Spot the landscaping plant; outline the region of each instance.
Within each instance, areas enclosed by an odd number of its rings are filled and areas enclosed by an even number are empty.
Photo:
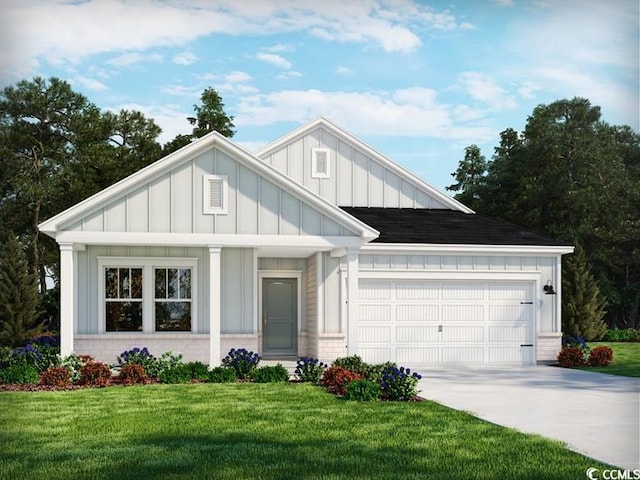
[[[49,367],[58,366],[62,363],[59,355],[60,351],[58,337],[47,335],[42,335],[29,340],[24,347],[17,348],[13,351],[12,355],[17,362],[23,360],[28,364],[32,365],[39,373],[46,371]]]
[[[613,351],[610,347],[606,346],[598,346],[591,349],[587,363],[588,366],[599,367],[605,367],[611,365],[613,362]]]
[[[364,375],[353,372],[345,368],[338,366],[331,366],[324,371],[321,380],[321,384],[325,389],[331,393],[342,396],[346,395],[346,387],[348,383],[362,379]]]
[[[192,379],[192,375],[191,368],[186,364],[182,364],[166,369],[160,372],[158,379],[161,383],[172,384],[177,384],[190,383]]]
[[[198,361],[190,362],[184,364],[190,369],[191,379],[195,380],[206,381],[208,378],[209,370],[207,365],[202,362]]]
[[[395,400],[408,401],[414,399],[418,393],[417,386],[418,382],[422,377],[417,373],[411,373],[410,369],[402,367],[388,367],[383,371],[381,385],[383,397],[390,400]]]
[[[64,388],[68,387],[72,384],[71,375],[69,369],[63,366],[56,367],[51,367],[44,372],[40,376],[40,384],[46,386],[50,386],[58,388]]]
[[[235,370],[237,378],[242,380],[249,379],[252,372],[256,369],[260,359],[258,354],[243,348],[238,349],[231,349],[225,358],[222,359],[222,364],[232,368]]]
[[[208,372],[208,381],[212,383],[231,383],[236,381],[237,377],[234,369],[230,367],[219,366],[212,369]]]
[[[346,385],[346,392],[345,397],[347,400],[366,401],[372,401],[376,400],[380,397],[381,391],[380,383],[375,382],[367,379],[361,379],[350,382]]]
[[[121,367],[118,377],[122,383],[122,384],[126,385],[145,384],[148,382],[148,377],[144,369],[141,365],[135,364],[128,364]]]
[[[356,355],[346,357],[341,357],[334,360],[331,365],[334,366],[341,367],[355,373],[358,373],[364,376],[367,365],[360,356]]]
[[[327,368],[327,364],[324,363],[313,357],[302,357],[297,360],[295,372],[296,377],[302,382],[307,382],[316,384],[320,382],[323,372]]]
[[[251,374],[251,379],[257,383],[269,383],[288,382],[290,377],[288,372],[283,365],[278,363],[276,366],[265,366],[255,369]]]
[[[89,385],[98,387],[102,387],[108,385],[111,378],[111,370],[107,364],[100,362],[89,362],[82,366],[80,373],[79,383],[83,385]]]
[[[575,346],[568,346],[563,348],[558,355],[557,359],[560,366],[567,368],[578,368],[583,366],[586,364],[584,351],[582,348]]]
[[[0,383],[7,384],[36,384],[39,380],[39,375],[37,370],[32,365],[22,362],[20,363],[16,363],[0,370]]]

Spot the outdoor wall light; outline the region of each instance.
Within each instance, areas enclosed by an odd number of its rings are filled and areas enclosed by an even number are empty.
[[[546,285],[543,286],[543,289],[546,295],[555,295],[556,293],[551,282],[551,280],[548,280],[546,284]]]

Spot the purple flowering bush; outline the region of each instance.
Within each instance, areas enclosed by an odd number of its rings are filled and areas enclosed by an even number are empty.
[[[388,366],[383,372],[381,383],[382,395],[385,399],[408,401],[414,399],[418,393],[417,386],[418,382],[422,377],[417,373],[411,373],[410,368]]]
[[[301,382],[307,382],[316,384],[320,382],[323,372],[328,366],[328,365],[313,357],[300,357],[297,361],[297,365],[294,373]]]
[[[16,364],[24,363],[32,366],[39,374],[52,367],[60,366],[61,363],[59,341],[58,337],[44,335],[34,338],[28,341],[25,346],[13,350],[12,354],[11,363]]]
[[[244,348],[238,349],[231,349],[227,355],[227,356],[222,359],[222,366],[230,367],[235,370],[237,378],[243,380],[251,378],[251,373],[255,370],[260,360],[259,354],[249,351]]]

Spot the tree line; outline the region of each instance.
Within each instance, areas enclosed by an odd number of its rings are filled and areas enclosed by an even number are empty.
[[[468,146],[453,175],[455,183],[446,188],[457,193],[455,198],[477,211],[564,241],[577,246],[576,254],[564,256],[563,309],[563,331],[596,339],[607,326],[615,328],[639,328],[640,321],[640,136],[628,126],[610,125],[602,119],[601,109],[584,98],[572,98],[537,106],[529,117],[522,133],[508,127],[500,135],[500,142],[489,161],[476,145]]]

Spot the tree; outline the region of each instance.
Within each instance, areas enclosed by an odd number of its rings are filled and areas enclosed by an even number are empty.
[[[537,106],[529,117],[523,133],[508,128],[501,133],[501,140],[481,182],[472,186],[472,199],[464,187],[455,198],[465,200],[476,211],[494,216],[570,243],[579,242],[584,248],[594,276],[608,302],[607,323],[622,327],[640,326],[640,151],[640,136],[626,126],[612,126],[601,120],[601,110],[582,97]]]
[[[43,325],[34,325],[39,313],[37,309],[39,302],[37,280],[36,276],[28,271],[27,261],[22,247],[13,232],[9,232],[5,241],[5,245],[0,254],[0,345],[14,348],[25,344],[27,340],[42,333]]]
[[[452,175],[457,182],[445,188],[450,191],[461,191],[461,194],[456,198],[461,202],[470,206],[478,195],[477,191],[483,182],[487,167],[486,159],[481,153],[480,148],[476,145],[471,145],[465,148],[465,155],[464,159],[459,161],[458,168]]]
[[[601,339],[607,329],[607,325],[602,320],[606,312],[604,308],[606,303],[591,272],[584,250],[578,245],[573,256],[567,257],[565,261],[562,286],[563,290],[563,302],[562,320],[563,332],[574,337],[581,337],[586,341],[596,341]]]
[[[215,131],[228,138],[232,138],[235,134],[233,120],[233,116],[228,116],[224,110],[224,104],[221,97],[215,89],[208,87],[202,93],[200,99],[202,103],[199,105],[194,104],[193,108],[196,115],[192,117],[186,117],[190,124],[194,126],[190,135],[179,134],[172,140],[163,146],[163,155],[167,155],[187,145],[192,141],[209,133]]]

